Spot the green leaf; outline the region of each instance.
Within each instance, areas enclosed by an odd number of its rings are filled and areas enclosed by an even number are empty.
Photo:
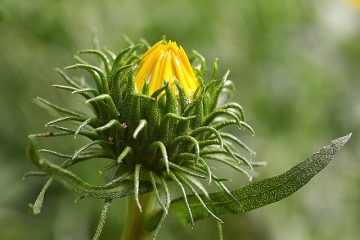
[[[133,181],[125,180],[109,186],[98,186],[89,184],[73,173],[44,159],[40,159],[38,163],[39,168],[50,176],[56,181],[60,183],[66,187],[70,190],[75,192],[85,197],[90,197],[104,199],[113,199],[122,198],[134,194]],[[152,184],[148,181],[141,181],[139,188],[139,193],[144,193],[152,191]]]
[[[313,177],[329,164],[335,154],[341,149],[351,136],[351,133],[349,135],[333,140],[330,145],[321,148],[309,158],[295,166],[286,172],[277,176],[258,181],[247,186],[233,190],[231,194],[236,198],[239,203],[237,203],[224,192],[218,192],[210,194],[210,199],[204,201],[214,213],[218,216],[229,213],[240,214],[272,203],[288,197],[310,181]],[[176,215],[180,221],[187,224],[191,222],[187,212],[187,208],[183,197],[173,201],[171,205],[170,212]],[[210,217],[210,215],[197,200],[195,196],[191,195],[187,197],[193,214],[194,221]],[[155,213],[153,218],[148,221],[156,221],[156,217],[159,213]]]
[[[109,185],[101,186],[92,185],[86,182],[76,175],[68,170],[61,167],[57,165],[51,163],[47,160],[42,158],[38,155],[37,150],[32,138],[30,136],[30,144],[28,152],[29,157],[32,162],[42,171],[50,176],[54,180],[60,183],[66,187],[70,190],[75,192],[79,194],[83,197],[90,197],[110,200],[113,199],[122,198],[134,194],[133,181],[126,180],[117,182],[113,184]],[[34,205],[31,206],[33,210],[34,214],[40,211],[44,196],[46,190],[51,183],[47,183],[44,187]],[[150,181],[140,181],[139,188],[138,190],[140,194],[149,192],[153,190],[152,185]]]

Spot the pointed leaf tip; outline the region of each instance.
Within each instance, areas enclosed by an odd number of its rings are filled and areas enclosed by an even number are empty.
[[[347,135],[333,140],[329,145],[322,147],[310,157],[284,173],[277,176],[261,180],[244,187],[236,189],[231,191],[231,195],[237,199],[235,202],[226,192],[218,192],[210,194],[210,199],[205,201],[206,204],[212,207],[213,212],[218,216],[229,213],[240,214],[278,201],[291,195],[305,185],[318,173],[330,163],[334,156],[346,143],[351,138],[351,133]],[[187,214],[187,205],[184,196],[173,201],[171,205],[170,212],[174,213],[182,223],[191,223]],[[209,213],[203,210],[201,205],[196,200],[196,196],[192,195],[186,197],[191,209],[194,221],[210,217]],[[155,218],[150,218],[149,221],[155,221]]]

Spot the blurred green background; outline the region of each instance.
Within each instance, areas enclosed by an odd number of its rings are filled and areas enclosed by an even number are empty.
[[[102,203],[97,200],[86,199],[75,205],[76,194],[70,193],[55,183],[48,192],[42,213],[36,217],[27,213],[27,204],[34,201],[45,180],[34,178],[21,180],[23,173],[34,168],[26,158],[27,134],[46,131],[43,124],[53,118],[31,102],[35,96],[46,97],[54,102],[72,106],[81,106],[79,99],[54,90],[50,86],[61,81],[53,69],[73,64],[72,54],[78,50],[91,47],[93,34],[98,35],[101,44],[117,52],[126,47],[123,33],[135,40],[144,37],[151,43],[158,41],[164,33],[170,39],[178,41],[190,54],[192,48],[198,50],[211,62],[213,58],[218,57],[222,73],[230,67],[231,77],[238,87],[235,99],[241,103],[245,109],[248,121],[256,130],[256,137],[242,136],[257,152],[257,161],[268,161],[268,166],[259,170],[259,179],[279,174],[307,157],[320,146],[328,144],[331,139],[353,132],[351,141],[329,166],[300,191],[285,200],[240,216],[225,216],[224,239],[265,239],[284,240],[311,239],[342,240],[358,239],[360,232],[360,139],[359,135],[360,101],[360,9],[342,0],[297,0],[289,1],[255,0],[202,1],[128,0],[81,0],[77,1],[63,0],[0,0],[0,236],[1,240],[34,239],[90,239],[96,226]],[[215,224],[211,221],[203,221],[196,224],[194,230],[184,228],[173,219],[169,220],[160,233],[160,239],[215,239]],[[124,211],[121,200],[112,206],[103,239],[118,239],[122,228]],[[94,174],[91,169],[79,169],[88,174]],[[69,137],[69,145],[74,144]]]

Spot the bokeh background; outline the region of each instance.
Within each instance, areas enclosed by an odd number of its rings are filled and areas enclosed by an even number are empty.
[[[268,166],[259,170],[259,179],[279,174],[307,157],[320,146],[328,144],[331,139],[353,132],[351,141],[329,166],[296,194],[282,201],[240,216],[226,215],[224,231],[225,239],[301,240],[306,239],[346,240],[357,239],[360,234],[360,133],[360,6],[359,1],[331,0],[299,0],[287,1],[265,0],[228,0],[224,1],[198,0],[167,1],[163,0],[102,0],[55,0],[0,0],[0,240],[32,239],[47,240],[90,239],[96,226],[102,201],[87,199],[74,205],[76,196],[55,183],[48,192],[42,213],[35,217],[27,212],[27,204],[34,201],[44,181],[36,178],[22,179],[24,172],[35,169],[26,158],[27,134],[46,131],[43,124],[53,118],[31,101],[37,95],[68,106],[81,106],[77,98],[69,98],[66,93],[55,91],[49,86],[62,81],[52,69],[73,64],[72,54],[78,50],[91,47],[93,34],[97,35],[101,44],[117,52],[128,46],[121,35],[125,34],[134,40],[144,37],[152,44],[164,35],[180,43],[190,53],[192,49],[198,50],[210,61],[218,56],[221,70],[231,69],[231,79],[236,83],[237,91],[235,98],[245,109],[248,121],[256,129],[256,137],[242,136],[257,152],[257,160],[268,161]],[[175,219],[170,219],[160,233],[160,239],[215,239],[215,224],[211,221],[203,221],[196,224],[194,230],[183,228]],[[122,200],[112,206],[103,239],[118,239],[122,228],[124,211]],[[71,148],[74,143],[70,138],[68,144],[57,142],[64,149]],[[96,174],[82,165],[80,171],[90,174]]]

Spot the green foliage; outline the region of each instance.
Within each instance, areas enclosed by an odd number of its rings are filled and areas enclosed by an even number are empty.
[[[345,144],[351,138],[351,133],[349,135],[333,140],[330,145],[321,148],[309,158],[295,166],[286,172],[277,176],[258,181],[247,186],[233,190],[231,192],[232,198],[223,192],[211,193],[208,198],[203,197],[205,202],[214,213],[219,216],[229,213],[235,214],[239,214],[273,203],[289,196],[294,193],[306,184],[317,174],[330,163],[334,156]],[[180,221],[187,224],[206,218],[211,217],[210,213],[204,210],[202,202],[199,202],[199,197],[192,195],[188,195],[186,199],[184,197],[174,200],[171,204],[170,213],[175,214]],[[150,228],[156,226],[152,221],[157,221],[161,211],[154,214],[153,218],[149,220],[148,225]],[[192,215],[190,219],[186,212],[188,207],[191,207]]]
[[[218,82],[218,70],[217,59],[214,63],[214,69],[210,79],[206,82],[206,61],[199,53],[195,52],[194,60],[201,62],[197,73],[200,84],[191,101],[186,95],[180,83],[176,82],[178,92],[176,96],[167,82],[150,96],[147,82],[143,89],[135,90],[134,79],[141,54],[142,44],[135,45],[130,42],[130,47],[122,51],[116,56],[107,50],[91,49],[81,50],[78,54],[91,54],[99,58],[101,66],[94,66],[76,54],[75,59],[79,62],[64,69],[70,70],[83,69],[93,77],[95,88],[90,84],[77,81],[59,69],[56,70],[68,85],[52,85],[57,89],[69,91],[73,94],[79,94],[85,98],[85,103],[90,105],[93,111],[93,116],[64,108],[42,98],[36,98],[36,102],[56,115],[64,115],[49,122],[44,126],[56,129],[60,131],[29,135],[32,141],[35,137],[60,137],[66,135],[83,136],[91,140],[71,154],[66,154],[48,149],[42,149],[38,151],[66,160],[60,167],[42,157],[38,157],[34,145],[30,149],[30,155],[33,162],[44,174],[51,177],[40,193],[32,208],[35,215],[40,212],[45,193],[54,180],[83,197],[90,197],[108,200],[133,195],[139,210],[142,210],[139,195],[154,190],[156,194],[158,203],[162,206],[164,211],[155,232],[156,236],[167,214],[171,196],[166,184],[167,180],[176,183],[185,197],[187,188],[202,203],[202,207],[215,219],[222,222],[209,208],[207,202],[197,193],[198,189],[207,195],[207,190],[199,180],[206,180],[209,184],[213,184],[226,193],[231,195],[223,183],[224,179],[215,176],[207,162],[216,159],[244,174],[251,180],[254,163],[238,153],[231,143],[233,139],[245,149],[250,149],[233,135],[223,133],[222,128],[233,124],[239,129],[247,129],[253,134],[253,130],[244,120],[243,108],[235,102],[218,107],[218,101],[225,86],[232,83],[227,79],[229,72],[228,70]],[[100,171],[100,173],[116,167],[118,172],[103,186],[95,186],[87,183],[68,169],[75,164],[96,158],[106,158],[113,161]],[[159,185],[165,189],[167,197],[166,204],[162,201]],[[105,220],[100,220],[98,230],[100,231]],[[188,206],[187,210],[190,217],[192,209]],[[75,129],[69,128],[69,124],[77,126]],[[228,125],[218,125],[231,120]],[[28,174],[35,176],[40,174]]]
[[[227,212],[240,213],[271,203],[292,194],[327,164],[337,148],[347,140],[335,142],[331,146],[332,154],[321,152],[283,175],[258,182],[241,189],[230,191],[223,182],[231,180],[224,177],[218,177],[216,172],[208,163],[214,161],[234,169],[252,180],[254,167],[263,165],[262,162],[256,162],[251,159],[255,152],[232,134],[223,132],[225,127],[234,126],[240,130],[246,130],[254,136],[254,131],[250,125],[246,123],[242,106],[235,102],[229,102],[219,105],[219,98],[225,93],[232,90],[228,71],[218,80],[219,69],[216,59],[209,80],[206,79],[206,63],[204,58],[195,51],[194,64],[201,63],[194,70],[199,80],[199,86],[191,100],[187,98],[180,84],[176,83],[178,92],[176,96],[167,82],[149,97],[147,84],[141,89],[135,89],[134,81],[143,45],[130,43],[130,47],[122,51],[116,56],[107,50],[91,49],[80,51],[81,54],[92,54],[98,57],[101,62],[100,66],[94,66],[78,56],[74,58],[79,62],[64,69],[81,69],[86,71],[93,77],[95,88],[84,82],[80,83],[60,70],[56,70],[68,85],[54,85],[56,88],[80,94],[92,108],[92,115],[82,113],[59,106],[41,98],[36,98],[36,102],[57,115],[65,115],[48,122],[45,126],[59,130],[30,135],[31,144],[29,154],[31,160],[42,173],[28,173],[33,176],[50,176],[34,204],[29,206],[34,214],[40,213],[46,191],[55,180],[70,190],[79,194],[81,198],[89,197],[103,199],[105,203],[94,238],[99,239],[112,200],[132,195],[139,211],[148,214],[147,207],[141,203],[141,194],[152,192],[162,210],[154,214],[153,221],[147,224],[156,237],[169,212],[174,212],[181,220],[192,224],[199,219],[210,217],[219,223],[223,223],[219,216]],[[91,185],[68,169],[78,163],[100,158],[110,159],[111,163],[98,171],[102,173],[115,167],[115,174],[102,186]],[[91,141],[70,154],[66,154],[48,149],[38,149],[33,140],[37,137],[60,137],[65,135],[83,136]],[[183,197],[171,203],[171,195],[167,183],[176,184]],[[38,151],[66,160],[59,166],[38,155]],[[209,194],[204,181],[217,187],[221,191]],[[250,158],[240,153],[236,146],[242,147]],[[162,189],[166,196],[166,202],[162,200],[161,193]],[[186,195],[189,190],[193,195]]]
[[[232,195],[237,199],[238,203],[235,202],[224,193],[216,193],[210,194],[209,204],[213,207],[213,211],[218,215],[222,215],[228,213],[243,213],[250,210],[255,209],[280,200],[287,197],[309,182],[309,180],[330,163],[334,156],[350,138],[351,134],[334,140],[329,145],[321,148],[309,158],[282,174],[277,176],[259,181],[242,188],[231,191]],[[201,205],[197,203],[195,197],[188,197],[195,221],[208,217],[210,216],[201,209]],[[183,214],[181,217],[181,214],[184,210],[183,200],[179,199],[174,201],[172,206],[173,210],[181,219],[186,221]]]
[[[40,211],[45,192],[54,180],[60,183],[72,191],[80,194],[82,198],[89,197],[104,199],[109,200],[125,197],[134,193],[133,184],[129,181],[114,182],[103,186],[98,186],[92,185],[86,182],[79,177],[75,174],[61,167],[51,163],[47,160],[37,155],[33,142],[31,140],[29,150],[29,155],[32,162],[38,166],[38,168],[51,177],[46,183],[44,187],[40,193],[38,198],[33,206],[33,210],[34,214],[38,214]],[[141,183],[141,188],[137,191],[140,193],[144,193],[152,191],[152,187],[150,182],[145,181]],[[62,164],[65,166],[70,164]]]
[[[92,43],[90,37],[92,30],[100,37],[100,42],[110,49],[120,50],[124,42],[121,37],[124,32],[135,38],[140,33],[153,43],[163,34],[177,40],[188,50],[195,48],[206,58],[219,57],[219,73],[231,68],[230,78],[237,90],[234,97],[246,110],[246,120],[255,128],[258,137],[250,139],[239,134],[233,134],[256,150],[258,161],[269,161],[268,167],[258,170],[259,177],[269,176],[293,164],[317,145],[350,130],[354,132],[351,143],[341,153],[341,161],[337,161],[309,186],[292,199],[256,212],[236,217],[236,221],[226,221],[224,228],[225,239],[232,239],[233,233],[249,239],[286,239],[295,235],[303,239],[356,239],[360,234],[360,195],[358,190],[360,171],[358,121],[360,58],[358,11],[344,1],[289,1],[285,2],[257,0],[251,1],[194,1],[190,0],[172,1],[107,0],[103,1],[85,0],[78,1],[81,11],[69,1],[27,1],[5,0],[0,2],[0,41],[2,48],[2,56],[0,60],[1,84],[0,93],[1,124],[0,143],[0,188],[2,192],[0,226],[2,240],[27,239],[29,231],[34,239],[70,239],[88,236],[97,219],[85,219],[101,211],[97,207],[102,201],[87,201],[74,205],[63,187],[52,185],[46,197],[47,212],[35,218],[24,213],[24,204],[41,189],[39,182],[47,179],[28,179],[18,183],[19,177],[29,169],[29,162],[22,161],[27,142],[22,134],[41,130],[40,124],[53,120],[28,100],[37,94],[55,103],[83,111],[80,92],[92,95],[89,75],[79,76],[83,71],[64,71],[84,88],[77,93],[48,87],[53,84],[64,84],[63,79],[57,78],[52,70],[56,66],[70,65],[73,52],[92,64],[96,62],[95,55],[81,54],[77,50],[99,46],[98,42]],[[160,232],[160,239],[214,239],[215,225],[206,221],[190,233],[169,220],[165,230]],[[82,135],[78,135],[76,141],[72,141],[73,132],[62,142],[48,138],[40,139],[41,147],[72,155],[72,147],[87,143]],[[105,228],[104,239],[117,239],[123,218],[120,207],[110,209],[113,213]],[[85,180],[102,179],[93,168],[95,163],[101,170],[107,160],[95,161],[77,166]],[[222,168],[220,176],[234,175],[231,170]],[[110,60],[117,56],[104,49]],[[53,131],[56,135],[58,130],[49,127],[43,131]],[[231,183],[223,182],[228,186],[236,187],[234,179]],[[49,155],[56,163],[64,160]],[[81,85],[83,76],[88,85]],[[212,70],[212,63],[208,62],[208,70]],[[78,127],[65,124],[69,129]],[[64,202],[71,202],[65,208]],[[338,219],[344,219],[340,225]],[[42,153],[45,158],[49,153]]]

